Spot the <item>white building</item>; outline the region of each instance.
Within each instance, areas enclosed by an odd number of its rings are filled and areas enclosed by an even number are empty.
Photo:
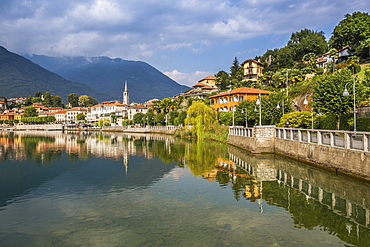
[[[55,116],[56,122],[60,123],[64,123],[66,120],[66,115],[67,111],[65,110],[61,110],[57,112],[55,112]]]
[[[70,123],[73,123],[77,122],[77,116],[79,113],[83,113],[86,117],[88,110],[88,108],[80,107],[73,107],[75,108],[67,109],[66,112],[66,121]]]
[[[107,101],[91,107],[89,112],[87,114],[86,120],[91,123],[99,121],[101,119],[110,119],[111,115],[121,116],[125,116],[127,115],[127,111],[128,105],[122,103],[118,101]]]

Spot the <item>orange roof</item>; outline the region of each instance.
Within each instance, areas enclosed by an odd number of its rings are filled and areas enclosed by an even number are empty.
[[[74,107],[70,109],[67,109],[67,111],[86,111],[89,109],[82,107]]]
[[[202,83],[198,83],[192,86],[193,87],[202,87],[206,86],[206,85]]]
[[[234,89],[233,90],[229,92],[230,91],[225,92],[212,96],[208,97],[210,98],[214,98],[231,95],[238,94],[269,94],[273,92],[265,90],[260,89],[244,87],[240,88]]]
[[[258,64],[263,65],[262,63],[256,60],[252,59],[249,59],[245,60],[243,63],[239,64],[243,66],[245,63],[249,62],[253,62]]]
[[[57,112],[54,113],[57,114],[64,114],[68,111],[66,110],[61,110]]]
[[[199,82],[205,80],[214,80],[217,78],[213,76],[209,76],[207,77],[202,79],[197,82]]]

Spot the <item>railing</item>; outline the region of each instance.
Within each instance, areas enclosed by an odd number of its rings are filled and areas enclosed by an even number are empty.
[[[369,147],[370,139],[370,133],[368,132],[339,131],[329,130],[307,129],[278,128],[276,128],[276,138],[277,138],[295,141],[311,143],[315,144],[328,146],[349,149],[360,150],[366,152],[370,152],[370,145]]]
[[[169,125],[167,126],[147,126],[147,128],[152,129],[167,130],[176,130],[180,128],[182,126],[177,126]]]
[[[366,152],[370,152],[370,132],[362,132],[327,130],[313,129],[280,128],[275,127],[275,138],[284,139],[294,141],[310,143],[314,144],[334,147],[347,149],[358,150]],[[247,128],[240,126],[233,126],[229,128],[229,135],[255,138],[255,132],[254,128]]]
[[[229,135],[233,135],[247,137],[253,137],[253,132],[254,128],[247,128],[240,126],[233,126],[229,128]]]

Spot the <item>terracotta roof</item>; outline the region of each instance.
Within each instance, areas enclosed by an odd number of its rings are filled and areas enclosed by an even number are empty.
[[[206,85],[202,83],[198,83],[192,86],[193,87],[202,87],[206,86]]]
[[[253,62],[258,64],[263,65],[262,63],[256,60],[252,59],[249,59],[245,60],[243,63],[239,64],[243,66],[245,63],[249,62]]]
[[[57,114],[64,114],[68,111],[66,110],[61,110],[57,112],[54,113]]]
[[[207,77],[202,79],[197,82],[199,82],[205,80],[214,80],[217,78],[213,76],[209,76]]]
[[[67,111],[86,111],[89,109],[82,107],[74,107],[70,109],[67,109]]]
[[[265,90],[260,89],[244,87],[240,88],[238,88],[233,90],[229,92],[230,91],[225,92],[212,96],[208,97],[211,98],[215,98],[229,95],[240,94],[269,94],[273,92]]]

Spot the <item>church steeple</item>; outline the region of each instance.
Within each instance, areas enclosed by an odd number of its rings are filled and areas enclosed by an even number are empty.
[[[127,85],[127,81],[125,81],[125,85],[123,95],[123,104],[127,104],[128,106],[129,102],[129,93]]]

